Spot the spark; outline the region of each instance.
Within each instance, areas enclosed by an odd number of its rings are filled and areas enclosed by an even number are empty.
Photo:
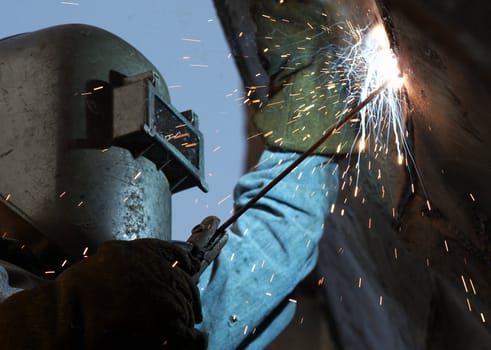
[[[461,279],[464,286],[465,292],[467,293],[469,292],[467,286],[467,284],[466,283],[463,275],[461,275]]]
[[[85,249],[83,251],[82,255],[85,256],[87,255],[89,247],[85,247]]]
[[[231,198],[232,194],[230,194],[228,195],[219,201],[218,201],[217,205],[221,205],[222,204],[227,200],[230,198]]]
[[[181,38],[182,41],[184,41],[196,43],[200,43],[202,41],[198,39],[188,38]]]
[[[77,2],[61,2],[62,5],[67,5],[78,6],[81,4]]]
[[[485,318],[484,313],[480,313],[481,318],[483,323],[486,323],[486,319]]]
[[[179,261],[177,260],[171,265],[172,267],[173,268],[174,268],[178,265]]]
[[[141,176],[142,172],[141,171],[139,172],[135,175],[134,180],[136,180]]]
[[[432,209],[431,205],[429,200],[426,201],[426,202],[428,210],[431,211]]]
[[[471,287],[473,291],[473,294],[476,295],[477,295],[477,292],[472,280],[473,279],[469,279]]]
[[[9,201],[11,197],[11,194],[7,194],[5,198],[6,201]]]

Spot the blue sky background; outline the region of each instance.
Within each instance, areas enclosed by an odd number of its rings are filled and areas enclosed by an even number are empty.
[[[193,226],[209,215],[216,215],[224,221],[230,216],[233,204],[231,195],[234,185],[244,169],[245,144],[244,113],[241,100],[242,86],[232,58],[229,57],[229,51],[211,0],[82,0],[78,1],[32,0],[2,0],[0,15],[0,37],[31,31],[63,23],[83,23],[101,27],[121,37],[142,52],[160,71],[170,88],[172,104],[180,111],[192,109],[200,116],[200,128],[205,137],[205,172],[210,191],[206,195],[198,189],[190,189],[173,196],[173,239],[186,239]]]

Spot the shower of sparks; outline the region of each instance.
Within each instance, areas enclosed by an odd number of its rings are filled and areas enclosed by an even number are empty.
[[[362,152],[373,152],[375,159],[380,154],[387,155],[394,144],[397,155],[394,160],[400,165],[407,165],[406,159],[411,157],[406,139],[407,131],[405,126],[404,107],[402,96],[403,78],[396,57],[391,49],[387,35],[383,25],[379,24],[370,29],[358,29],[347,23],[349,34],[354,42],[342,55],[347,71],[346,75],[349,86],[350,95],[345,102],[363,100],[373,91],[382,84],[388,81],[387,88],[375,97],[373,101],[359,112],[359,129],[356,143],[351,146],[353,151],[357,148],[359,158]],[[360,173],[359,165],[356,170]]]

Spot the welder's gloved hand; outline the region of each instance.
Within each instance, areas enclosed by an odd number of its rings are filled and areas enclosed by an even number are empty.
[[[347,27],[331,10],[327,9],[321,0],[292,0],[284,2],[273,0],[252,0],[251,13],[256,24],[256,42],[258,51],[270,80],[268,93],[269,97],[268,103],[260,105],[253,115],[254,126],[263,134],[266,144],[271,147],[301,152],[305,151],[321,137],[327,129],[335,125],[346,112],[347,86],[346,71],[340,63],[343,50],[347,47]],[[357,125],[347,125],[332,137],[318,149],[316,153],[331,154],[350,151],[355,139]]]
[[[193,328],[202,318],[198,289],[190,276],[199,269],[199,264],[187,253],[168,242],[152,239],[143,239],[132,241],[113,241],[104,243],[94,255],[74,265],[58,276],[55,280],[35,289],[18,293],[0,303],[0,348],[7,349],[206,349],[206,335]]]

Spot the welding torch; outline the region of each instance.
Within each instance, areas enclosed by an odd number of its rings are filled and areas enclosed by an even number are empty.
[[[190,236],[186,242],[175,242],[191,254],[200,261],[200,270],[193,276],[193,280],[197,283],[201,275],[204,271],[218,255],[227,241],[228,237],[226,231],[227,227],[231,225],[269,191],[300,164],[304,160],[311,155],[325,142],[351,120],[369,103],[388,86],[390,80],[387,80],[376,89],[371,92],[366,98],[357,105],[334,126],[333,126],[316,142],[311,147],[301,154],[295,161],[272,180],[259,192],[220,226],[219,227],[220,219],[214,216],[206,217],[201,223],[193,228]]]

